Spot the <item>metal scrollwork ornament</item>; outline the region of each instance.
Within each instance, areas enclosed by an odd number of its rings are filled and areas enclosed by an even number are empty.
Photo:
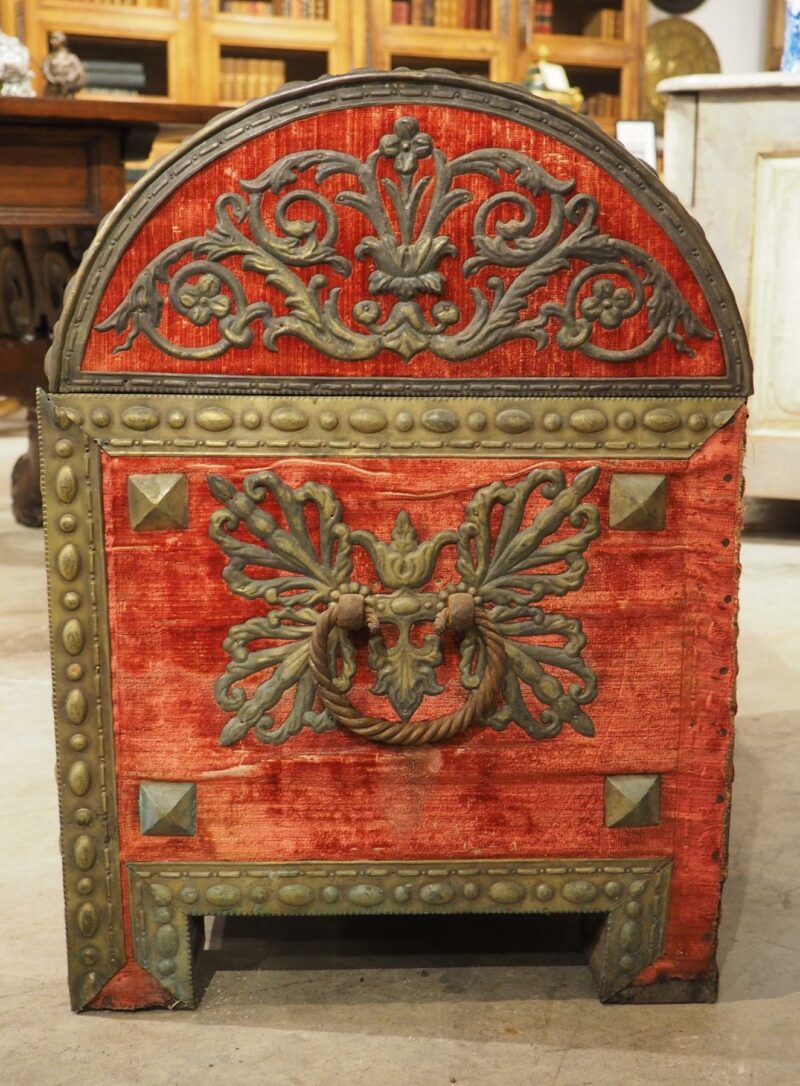
[[[666,339],[683,353],[694,354],[688,340],[713,338],[660,262],[639,246],[601,232],[597,223],[599,204],[593,196],[574,192],[574,179],[559,180],[534,159],[511,148],[480,149],[449,159],[413,117],[400,117],[364,161],[346,152],[328,149],[298,151],[280,158],[254,179],[239,182],[244,194],[227,192],[215,200],[215,224],[201,236],[182,239],[164,248],[138,275],[123,301],[95,328],[125,336],[113,351],[127,351],[141,334],[167,356],[198,362],[217,358],[233,348],[250,348],[258,328],[264,347],[273,351],[280,336],[295,336],[332,359],[357,363],[389,350],[406,362],[422,351],[458,364],[511,340],[529,340],[540,350],[555,338],[559,347],[602,362],[631,362],[645,357]],[[475,193],[461,180],[481,175],[502,186],[476,206],[468,232],[472,251],[460,261],[460,275],[471,283],[469,308],[445,297],[448,285],[446,259],[461,256],[447,222],[458,208],[475,202]],[[367,298],[356,301],[350,314],[341,313],[341,283],[353,273],[353,260],[339,249],[339,207],[354,209],[372,229],[353,249],[353,258],[370,266]],[[217,335],[202,343],[173,340],[164,328],[164,311],[169,306],[189,330],[212,325]],[[316,187],[333,177],[351,177],[355,185],[329,198],[319,188],[301,187],[300,178],[312,171]],[[615,346],[607,336],[644,311],[644,319],[632,326],[627,346]],[[241,272],[261,276],[265,290],[258,300],[250,300]],[[483,269],[496,270],[487,277],[477,277]]]
[[[240,489],[220,475],[208,476],[211,492],[225,506],[211,514],[210,535],[228,558],[222,577],[235,594],[265,603],[267,611],[231,628],[224,644],[230,660],[214,691],[219,707],[234,714],[223,728],[219,742],[230,746],[252,730],[260,741],[278,745],[306,727],[318,733],[340,726],[372,741],[408,745],[448,739],[476,723],[501,731],[513,722],[535,739],[557,736],[565,724],[586,737],[595,733],[585,708],[597,695],[596,675],[580,656],[587,642],[579,620],[539,606],[547,596],[561,597],[582,587],[588,568],[585,551],[600,530],[598,507],[585,500],[599,478],[598,466],[578,472],[569,484],[560,468],[535,469],[513,487],[499,481],[480,488],[466,507],[462,524],[420,542],[408,513],[399,511],[389,543],[345,523],[342,506],[331,488],[311,481],[294,489],[268,470],[246,476]],[[442,635],[448,627],[461,634],[459,674],[467,698],[459,710],[420,722],[411,719],[423,700],[443,692],[436,670],[443,664]],[[399,719],[365,716],[348,697],[358,668],[352,632],[364,626],[371,633],[366,666],[376,674],[372,692],[388,698]],[[457,580],[436,591],[427,590],[442,550],[455,547]],[[370,587],[353,582],[352,547],[359,547],[370,557],[378,582]],[[293,702],[279,726],[271,714],[282,698],[294,689]],[[433,628],[421,640],[411,635],[415,626],[426,622]],[[381,627],[394,626],[395,636],[385,640]],[[576,680],[565,686],[564,672]]]

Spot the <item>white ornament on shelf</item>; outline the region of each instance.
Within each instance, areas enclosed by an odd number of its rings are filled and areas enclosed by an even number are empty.
[[[32,85],[33,73],[30,67],[29,49],[17,38],[7,35],[0,31],[0,96],[10,96],[31,97],[35,96]]]

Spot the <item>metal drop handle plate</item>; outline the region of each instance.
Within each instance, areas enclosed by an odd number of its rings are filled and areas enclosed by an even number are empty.
[[[475,629],[484,642],[487,655],[487,666],[479,684],[470,694],[461,708],[451,713],[420,722],[396,720],[366,716],[353,705],[346,693],[338,690],[328,667],[327,652],[328,638],[334,625],[346,630],[354,630],[368,626],[377,629],[377,618],[368,614],[364,598],[357,594],[343,594],[338,601],[321,614],[311,638],[309,653],[309,664],[323,704],[341,726],[360,736],[376,742],[395,745],[418,745],[450,739],[480,720],[483,715],[495,706],[502,688],[505,669],[505,653],[503,641],[488,613],[476,605],[470,593],[452,593],[447,606],[437,618],[437,632],[442,633],[447,627],[464,632]]]

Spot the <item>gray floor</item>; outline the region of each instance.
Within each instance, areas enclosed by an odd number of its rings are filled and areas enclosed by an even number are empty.
[[[751,537],[744,543],[741,624],[741,664],[735,794],[730,873],[725,893],[721,937],[721,1001],[717,1006],[603,1007],[596,1002],[588,973],[581,964],[517,964],[513,953],[474,956],[402,955],[385,948],[377,963],[340,942],[325,949],[296,945],[281,955],[276,944],[257,943],[268,970],[238,968],[236,958],[210,975],[202,1005],[197,1012],[71,1015],[66,998],[41,533],[17,527],[8,512],[8,474],[23,445],[19,437],[0,436],[0,679],[3,691],[0,804],[3,847],[0,904],[4,951],[0,973],[0,1083],[26,1086],[213,1083],[255,1086],[334,1086],[365,1083],[477,1086],[547,1084],[800,1083],[800,866],[797,837],[800,770],[800,538]]]

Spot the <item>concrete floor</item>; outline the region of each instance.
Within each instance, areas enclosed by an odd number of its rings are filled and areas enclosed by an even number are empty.
[[[19,528],[10,516],[7,490],[10,465],[24,447],[20,436],[0,436],[0,678],[3,712],[0,800],[3,864],[0,879],[0,921],[5,939],[0,980],[0,1083],[16,1086],[239,1083],[255,1086],[333,1086],[368,1083],[438,1086],[653,1084],[800,1084],[800,864],[797,835],[800,768],[800,537],[752,536],[744,543],[741,624],[741,668],[732,847],[721,929],[721,1000],[717,1006],[603,1007],[596,1002],[589,974],[573,957],[556,964],[536,964],[535,954],[516,954],[509,940],[493,955],[442,946],[436,934],[412,950],[386,941],[368,946],[343,939],[325,943],[325,931],[287,945],[262,933],[247,952],[270,966],[252,971],[242,953],[207,953],[205,996],[197,1012],[72,1015],[67,1004],[41,532]]]

